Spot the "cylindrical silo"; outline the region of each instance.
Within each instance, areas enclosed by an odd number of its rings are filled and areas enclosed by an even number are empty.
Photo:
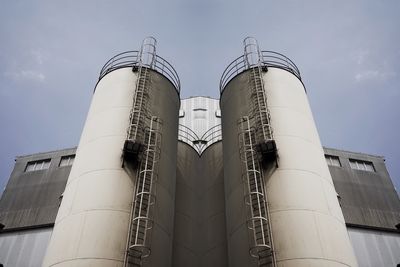
[[[245,59],[246,55],[238,58],[225,71],[221,80],[221,101],[225,188],[229,266],[288,266],[319,266],[357,266],[346,229],[345,223],[329,171],[325,162],[323,150],[308,102],[305,89],[296,66],[286,57],[278,53],[255,51],[256,59],[252,61]],[[259,126],[253,118],[255,111],[254,95],[259,96],[252,88],[256,67],[266,103],[268,118],[272,131],[272,138],[276,146],[276,154],[263,159],[256,137],[253,141],[253,148],[248,150],[254,152],[259,163],[265,196],[265,202],[269,211],[266,217],[272,237],[271,243],[273,260],[263,265],[259,261],[262,255],[257,255],[252,234],[252,219],[247,216],[249,208],[246,202],[249,198],[243,185],[246,181],[243,168],[243,155],[240,149],[241,123],[249,117],[249,129],[257,133]]]
[[[135,101],[140,80],[147,79],[143,94],[147,101],[143,107],[143,119],[139,128],[144,133],[148,131],[150,118],[156,118],[162,125],[159,136],[160,145],[157,165],[154,169],[153,190],[151,221],[151,232],[148,236],[149,256],[141,260],[141,266],[170,266],[172,254],[173,221],[175,186],[179,101],[179,79],[171,65],[154,53],[149,55],[142,46],[142,50],[122,53],[111,59],[103,68],[96,87],[78,147],[74,164],[70,173],[47,252],[45,257],[44,266],[124,266],[127,249],[128,230],[132,228],[132,211],[140,173],[140,165],[145,159],[146,143],[142,146],[136,159],[129,157],[124,145],[129,137],[127,133],[131,128]],[[140,66],[147,76],[141,78]],[[149,60],[146,56],[155,58]],[[125,266],[131,266],[127,262]]]

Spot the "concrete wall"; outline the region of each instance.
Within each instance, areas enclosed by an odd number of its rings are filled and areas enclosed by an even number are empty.
[[[278,149],[278,162],[279,166],[275,171],[272,163],[271,168],[265,170],[267,187],[276,257],[279,266],[357,266],[331,177],[325,161],[323,152],[303,85],[296,76],[284,70],[271,67],[263,76],[271,117],[271,123]],[[221,100],[225,187],[229,260],[229,266],[256,266],[256,262],[249,256],[249,246],[244,201],[238,145],[238,127],[237,123],[240,118],[249,114],[250,97],[249,84],[249,71],[238,75],[229,82],[222,93]]]
[[[67,179],[71,169],[71,166],[60,167],[59,164],[62,156],[75,154],[75,148],[63,150],[47,152],[24,156],[20,156],[16,158],[16,162],[8,183],[0,201],[0,223],[5,224],[5,230],[16,228],[53,224],[57,214],[60,203],[60,197],[64,190]],[[33,161],[42,160],[44,159],[51,159],[49,169],[26,172],[25,170],[28,162]]]
[[[7,267],[36,267],[41,266],[45,253],[52,231],[52,227],[45,228],[35,229],[21,231],[4,233],[0,234],[0,263]]]
[[[223,176],[222,153],[222,143],[220,142],[213,144],[205,150],[201,158],[193,148],[182,142],[178,142],[178,149],[177,175],[176,188],[175,219],[173,257],[172,266],[177,267],[188,267],[212,266],[219,267],[228,266],[226,234],[225,207]]]
[[[133,194],[135,175],[129,174],[122,167],[122,149],[126,136],[129,123],[129,117],[137,76],[130,68],[123,68],[111,72],[101,79],[97,85],[81,137],[73,167],[69,176],[63,199],[57,217],[52,237],[45,257],[44,266],[122,266],[124,258]],[[153,230],[152,256],[148,258],[144,266],[169,266],[172,252],[173,213],[174,207],[177,135],[178,121],[179,97],[173,85],[163,76],[151,71],[152,86],[149,107],[153,115],[159,116],[163,121],[163,131],[161,153],[157,186],[157,200],[155,210],[155,222]]]
[[[347,224],[394,229],[396,224],[400,223],[400,201],[386,168],[383,157],[376,156],[328,148],[324,148],[325,154],[336,156],[340,159],[341,166],[328,166],[332,176],[335,187],[341,199],[340,204]],[[351,169],[348,159],[357,159],[372,162],[376,172]]]

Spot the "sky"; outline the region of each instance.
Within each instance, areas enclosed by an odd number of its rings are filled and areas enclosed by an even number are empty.
[[[400,189],[400,87],[400,1],[373,0],[367,1],[282,0],[278,1],[196,0],[143,1],[129,0],[62,0],[1,0],[0,16],[0,189],[4,188],[14,165],[15,156],[72,147],[78,143],[100,69],[109,58],[120,52],[139,49],[142,39],[150,34],[158,39],[157,52],[175,67],[181,80],[181,98],[198,95],[219,97],[219,80],[223,71],[231,61],[243,53],[242,41],[247,35],[256,37],[262,49],[280,52],[292,59],[300,70],[307,92],[321,140],[324,146],[384,156],[388,169],[397,189]]]

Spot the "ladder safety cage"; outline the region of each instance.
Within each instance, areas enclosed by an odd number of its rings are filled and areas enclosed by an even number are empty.
[[[250,92],[251,96],[249,117],[253,119],[253,123],[255,130],[255,137],[254,144],[265,158],[272,159],[276,156],[276,145],[273,136],[273,131],[270,123],[271,119],[270,113],[267,104],[267,97],[263,78],[262,59],[261,51],[259,49],[258,44],[256,39],[252,37],[248,37],[244,39],[244,54],[245,62],[250,69],[249,78]]]
[[[256,39],[252,37],[248,37],[243,40],[244,50],[242,62],[243,69],[248,70],[249,98],[249,108],[248,115],[239,119],[238,124],[240,158],[242,162],[242,176],[244,188],[244,200],[247,207],[247,214],[248,216],[247,225],[250,232],[251,242],[249,252],[251,256],[257,258],[258,266],[275,267],[276,263],[268,205],[267,199],[266,188],[263,172],[262,161],[277,161],[277,153],[276,146],[271,125],[271,118],[267,102],[267,96],[263,76],[264,72],[268,71],[267,67],[263,62],[263,57]]]
[[[246,57],[245,53],[234,60],[228,65],[224,71],[221,76],[220,83],[220,92],[221,94],[228,83],[237,75],[259,64],[261,65],[261,68],[265,70],[269,67],[278,68],[283,69],[291,73],[297,77],[301,82],[301,75],[299,70],[295,63],[283,54],[272,51],[260,51],[257,53],[249,53],[250,58]],[[247,37],[248,41],[246,42],[246,46],[247,50],[251,49],[255,47],[254,41],[251,41],[252,37]],[[259,54],[260,62],[253,57]]]
[[[155,67],[156,61],[156,40],[152,37],[144,38],[136,63],[132,65],[132,71],[137,73],[137,78],[134,90],[132,107],[130,113],[126,140],[124,144],[124,160],[132,160],[138,163],[137,173],[136,178],[126,247],[124,266],[142,266],[142,260],[150,255],[151,251],[150,243],[151,239],[151,230],[153,227],[153,221],[154,213],[153,209],[156,199],[155,183],[157,179],[158,164],[160,156],[162,128],[162,122],[157,116],[153,116],[149,106],[149,92],[152,87],[152,79],[150,69]]]
[[[144,125],[144,118],[147,114],[147,108],[149,92],[148,92],[151,85],[151,76],[149,70],[155,63],[156,53],[156,40],[152,37],[148,37],[143,40],[140,52],[139,51],[137,71],[138,71],[136,86],[134,93],[133,103],[133,107],[131,111],[131,115],[130,119],[131,123],[128,132],[128,139],[134,142],[142,142],[143,137],[139,131]]]
[[[126,253],[124,266],[142,266],[142,260],[150,255],[151,251],[151,231],[153,227],[154,207],[156,200],[156,184],[158,173],[158,163],[160,158],[160,154],[162,135],[162,122],[158,117],[152,116],[150,120],[150,126],[145,128],[145,146],[141,160],[138,168],[131,214],[130,225],[128,233]]]
[[[269,212],[268,207],[267,196],[265,190],[265,185],[262,168],[260,164],[260,156],[254,144],[255,138],[255,129],[251,125],[251,120],[247,115],[238,121],[239,135],[239,147],[240,157],[242,164],[242,180],[244,187],[244,199],[247,209],[247,226],[250,233],[250,237],[251,243],[249,251],[250,255],[258,260],[258,266],[269,267],[275,267],[276,263],[274,251]]]

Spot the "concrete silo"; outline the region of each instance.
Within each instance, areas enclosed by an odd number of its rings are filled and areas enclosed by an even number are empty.
[[[228,66],[221,78],[221,101],[225,195],[229,266],[353,266],[357,265],[348,236],[344,220],[331,177],[324,158],[324,154],[298,69],[288,58],[278,53],[259,50],[257,42],[254,38],[245,38],[244,43],[244,55],[238,58]]]
[[[132,51],[119,54],[106,63],[101,72],[78,147],[74,164],[70,173],[43,266],[169,266],[171,262],[174,206],[178,123],[178,113],[180,104],[179,93],[180,87],[178,75],[170,64],[156,54],[155,48],[156,40],[150,37],[144,40],[140,51]]]

